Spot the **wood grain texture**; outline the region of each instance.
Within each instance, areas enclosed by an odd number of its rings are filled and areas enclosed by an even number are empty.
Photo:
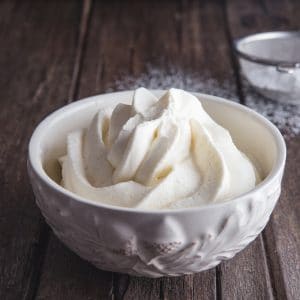
[[[155,299],[162,299],[161,288],[162,283],[164,279],[158,279],[140,278],[129,276],[121,276],[127,279],[126,285],[123,285],[118,282],[116,287],[116,291],[121,291],[120,297],[116,297],[116,299],[125,299],[123,300],[140,299],[150,300]]]
[[[300,144],[300,136],[287,141],[287,163],[283,183],[281,198],[274,211],[270,221],[263,234],[270,267],[272,272],[271,279],[275,294],[278,299],[300,299],[300,208],[300,188],[299,183],[300,173],[299,169],[300,161],[300,154],[299,150]]]
[[[51,235],[43,270],[41,275],[40,284],[37,293],[36,299],[42,300],[55,299],[59,300],[68,299],[76,300],[83,299],[106,299],[110,298],[112,285],[112,273],[101,271],[81,259],[64,246],[52,233]]]
[[[142,74],[147,74],[149,68],[154,68],[167,72],[173,69],[179,69],[183,72],[194,73],[200,76],[204,75],[215,78],[222,84],[225,79],[234,83],[234,78],[231,71],[230,52],[224,33],[224,21],[222,17],[222,6],[216,1],[165,1],[161,2],[153,1],[130,1],[125,3],[118,1],[111,1],[107,3],[95,3],[93,10],[85,53],[84,57],[79,89],[79,98],[106,91],[108,88],[117,89],[116,80],[125,80],[126,76],[138,77]]]
[[[233,259],[222,263],[218,268],[220,272],[220,282],[221,280],[220,294],[222,299],[273,299],[273,294],[270,282],[269,274],[265,255],[261,235]]]
[[[287,137],[287,164],[283,181],[282,195],[273,213],[269,223],[263,233],[263,241],[265,248],[267,261],[270,271],[271,284],[273,288],[273,294],[276,299],[300,299],[300,267],[299,263],[300,259],[300,205],[298,200],[300,196],[299,174],[300,154],[299,150],[300,142],[299,137]],[[300,6],[300,1],[249,1],[245,2],[233,1],[229,1],[227,10],[231,34],[233,38],[239,37],[257,32],[276,30],[299,30],[300,24],[300,16],[299,12]],[[250,88],[242,82],[242,91],[245,102],[245,104],[253,98],[257,101],[265,101],[265,99],[257,94]]]
[[[0,125],[1,129],[0,140],[1,145],[0,150],[0,189],[1,193],[0,214],[0,299],[29,299],[33,297],[38,283],[40,270],[48,240],[48,230],[34,202],[34,198],[28,180],[26,168],[27,147],[29,139],[35,125],[47,114],[62,105],[64,100],[67,96],[73,70],[78,16],[81,7],[75,2],[62,3],[54,1],[43,3],[36,1],[9,1],[1,1],[0,6],[0,38],[1,42],[0,53],[0,90],[1,96]]]

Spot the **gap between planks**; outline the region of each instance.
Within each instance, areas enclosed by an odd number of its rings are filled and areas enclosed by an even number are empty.
[[[34,263],[30,273],[28,276],[30,277],[29,283],[25,291],[24,297],[23,298],[24,300],[28,300],[35,299],[36,294],[39,286],[40,278],[49,242],[50,234],[50,230],[48,226],[42,218],[40,227],[41,227],[40,233],[36,244],[32,252],[31,256],[36,258],[32,260]]]
[[[71,83],[67,103],[71,103],[77,96],[78,92],[78,88],[80,75],[84,54],[84,50],[86,42],[89,26],[89,22],[91,18],[93,0],[83,0],[83,4],[79,29],[78,43],[75,55],[75,61],[74,66]]]
[[[224,32],[225,30],[225,35],[227,39],[230,51],[230,55],[231,63],[233,68],[233,72],[235,80],[237,92],[237,95],[240,103],[244,105],[245,103],[245,98],[242,87],[242,82],[240,74],[240,69],[239,64],[236,57],[233,43],[233,39],[230,28],[227,10],[227,1],[225,0],[223,3],[223,10],[222,8],[223,13],[223,17],[225,25]]]

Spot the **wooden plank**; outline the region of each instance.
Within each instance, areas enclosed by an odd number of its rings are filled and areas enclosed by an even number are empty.
[[[43,260],[48,238],[48,230],[41,218],[39,211],[34,202],[34,198],[28,180],[26,168],[27,147],[30,136],[36,124],[47,114],[61,105],[67,96],[70,85],[75,55],[77,23],[80,10],[80,6],[75,2],[50,1],[46,3],[34,1],[1,1],[0,6],[0,68],[1,72],[0,81],[1,104],[0,117],[1,134],[0,139],[0,170],[1,174],[0,181],[1,200],[0,205],[0,299],[28,299],[33,297],[38,284],[40,269]]]
[[[299,150],[300,144],[300,136],[290,139],[287,143],[287,163],[283,183],[282,194],[280,200],[275,209],[269,224],[264,232],[264,239],[268,256],[269,265],[272,271],[272,281],[277,299],[300,299],[300,222],[299,218],[300,214],[300,189],[299,182],[300,174],[299,170],[300,160],[300,154]]]
[[[230,50],[226,42],[223,30],[224,24],[222,20],[221,7],[217,2],[202,1],[201,4],[197,1],[165,1],[161,2],[135,1],[128,3],[120,3],[116,0],[109,3],[101,4],[95,3],[83,64],[82,74],[79,89],[79,98],[106,91],[109,88],[115,90],[120,88],[117,81],[126,81],[126,77],[135,78],[143,78],[142,82],[152,87],[159,86],[158,81],[149,76],[158,77],[152,70],[166,74],[170,74],[172,70],[179,71],[185,75],[193,74],[195,80],[209,79],[214,78],[222,88],[224,81],[229,81],[228,86],[233,89],[232,96],[235,92],[234,78],[230,71],[231,67],[229,56]],[[214,32],[215,37],[212,43],[210,31]],[[188,86],[183,75],[182,86]],[[170,84],[179,80],[169,80]],[[123,85],[129,87],[130,83]],[[135,86],[133,81],[130,86]],[[202,89],[208,90],[209,86]],[[114,18],[118,19],[117,23]]]
[[[193,275],[189,275],[181,277],[171,278],[164,278],[161,291],[162,299],[176,300],[187,299],[215,299],[217,296],[216,286],[215,269]]]
[[[300,223],[299,219],[300,213],[300,207],[298,199],[300,195],[300,187],[298,183],[299,173],[297,166],[299,166],[300,158],[299,148],[300,144],[300,137],[295,137],[287,136],[287,146],[288,150],[287,163],[285,174],[283,182],[282,194],[269,223],[263,233],[263,241],[266,249],[267,261],[270,271],[271,282],[275,298],[280,299],[300,299],[300,269],[299,265],[300,255]],[[228,17],[229,15],[231,33],[233,38],[239,37],[257,32],[276,30],[292,30],[299,29],[300,21],[299,15],[300,1],[251,1],[245,2],[233,1],[229,1],[228,6]],[[268,103],[264,98],[260,96],[251,89],[243,81],[243,92],[246,104],[252,105],[254,108],[257,103]],[[274,110],[284,109],[284,106],[278,106],[274,105]],[[289,129],[281,128],[285,133],[289,133]],[[234,280],[231,284],[237,284]],[[262,104],[259,108],[263,108]]]
[[[56,300],[70,299],[74,300],[79,299],[108,299],[110,296],[112,284],[112,273],[98,270],[90,264],[80,258],[68,249],[52,234],[51,235],[49,245],[41,277],[36,299],[58,299]]]
[[[154,30],[158,28],[158,24],[165,26],[169,26],[169,22],[174,23],[174,18],[172,14],[172,9],[168,9],[170,5],[166,3],[159,4],[154,1],[151,3],[141,2],[121,3],[117,1],[112,1],[109,3],[95,3],[91,23],[83,65],[82,76],[80,82],[80,90],[79,94],[80,98],[93,94],[104,92],[107,88],[111,88],[115,89],[115,80],[119,78],[125,78],[126,76],[137,75],[145,71],[147,64],[152,63],[159,66],[170,67],[170,61],[176,50],[169,46],[169,40],[174,40],[176,37],[175,29],[167,31],[161,29],[157,34]],[[161,14],[153,15],[156,11],[161,11]],[[164,55],[167,50],[168,56]]]
[[[219,268],[221,284],[220,289],[220,297],[226,299],[272,299],[273,297],[264,250],[261,235],[244,250],[238,254],[234,259],[222,263]]]
[[[240,37],[258,32],[284,30],[298,30],[299,25],[297,20],[299,12],[299,1],[295,1],[283,0],[279,1],[261,0],[251,0],[246,3],[235,0],[228,0],[227,11],[229,22],[231,32],[234,38]]]
[[[112,285],[112,274],[107,272],[100,271],[81,259],[61,244],[51,231],[49,245],[46,251],[45,259],[42,270],[38,288],[36,294],[36,299],[84,299],[87,297],[94,299],[105,299],[110,297]],[[84,1],[77,17],[77,23],[75,29],[78,34],[76,51],[73,56],[74,62],[70,86],[66,91],[68,96],[64,100],[65,103],[70,102],[76,96],[78,80],[80,72],[82,57],[86,36],[91,7],[91,1]],[[74,14],[72,17],[75,18]],[[66,9],[62,7],[61,9]]]
[[[117,285],[115,291],[119,291],[119,295],[115,293],[116,297],[117,295],[116,299],[132,300],[133,299],[143,299],[147,300],[162,299],[161,294],[161,286],[163,279],[159,279],[141,278],[130,276],[131,277],[122,275],[122,279],[126,278],[127,280],[126,284],[120,282],[116,282]]]

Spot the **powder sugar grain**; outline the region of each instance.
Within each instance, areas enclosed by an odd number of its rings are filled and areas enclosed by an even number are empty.
[[[300,106],[285,104],[270,100],[260,95],[255,91],[251,88],[247,82],[243,82],[245,99],[246,99],[246,103],[249,107],[265,116],[267,118],[277,126],[286,138],[296,136],[300,134]]]

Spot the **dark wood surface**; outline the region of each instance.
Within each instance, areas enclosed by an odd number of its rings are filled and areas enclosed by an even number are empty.
[[[121,87],[115,81],[129,78],[138,79],[149,71],[149,66],[167,74],[179,69],[182,74],[193,74],[213,79],[217,85],[224,88],[229,97],[246,105],[254,98],[258,101],[266,101],[250,89],[241,78],[231,45],[234,38],[261,31],[300,29],[300,1],[152,1],[58,1],[0,1],[0,8],[0,129],[0,291],[0,299],[300,299],[300,150],[300,136],[286,136],[288,151],[287,167],[284,178],[282,195],[266,228],[258,238],[234,258],[209,271],[183,277],[154,279],[140,278],[98,270],[74,254],[59,242],[45,223],[35,203],[26,172],[27,145],[33,129],[44,116],[70,101]]]

